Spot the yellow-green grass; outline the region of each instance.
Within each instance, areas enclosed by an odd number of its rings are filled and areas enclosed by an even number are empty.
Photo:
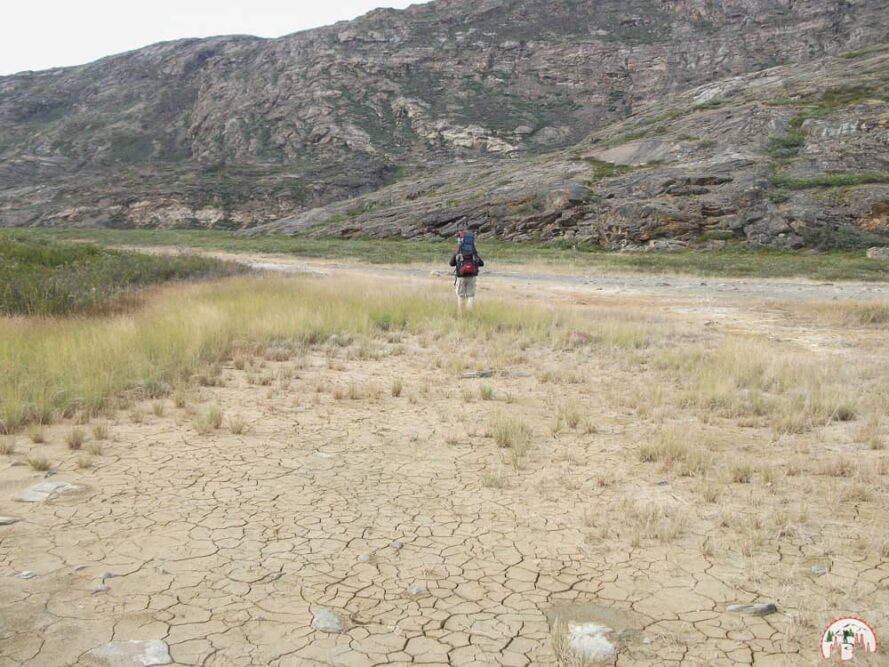
[[[831,302],[788,304],[782,304],[782,308],[787,308],[796,313],[839,326],[874,329],[889,329],[889,302],[883,301],[852,301],[848,302]]]
[[[830,362],[799,350],[782,349],[766,342],[753,339],[726,341],[715,347],[692,346],[658,352],[655,357],[655,366],[674,374],[680,386],[679,401],[683,406],[698,408],[708,413],[729,417],[759,417],[767,419],[777,433],[796,433],[834,422],[852,420],[861,412],[865,388],[856,378],[857,370],[839,362]],[[868,395],[867,400],[875,400],[875,395]]]
[[[0,318],[0,429],[11,433],[30,423],[49,423],[57,413],[70,414],[77,409],[92,414],[108,406],[110,398],[125,391],[139,391],[145,397],[159,397],[208,366],[230,357],[239,345],[280,344],[296,349],[325,341],[334,335],[372,336],[396,329],[417,333],[434,331],[438,335],[470,336],[482,342],[506,331],[520,335],[524,340],[567,346],[576,344],[573,338],[579,330],[586,345],[633,346],[645,324],[615,315],[587,318],[571,311],[528,306],[506,301],[490,301],[469,316],[458,316],[446,285],[419,291],[408,286],[383,288],[345,281],[322,281],[311,278],[277,278],[243,277],[205,284],[190,284],[158,288],[147,297],[145,308],[124,314],[72,319]]]

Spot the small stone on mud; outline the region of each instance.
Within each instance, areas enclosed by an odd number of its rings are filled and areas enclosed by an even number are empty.
[[[822,576],[829,573],[830,569],[827,565],[821,564],[816,564],[811,567],[811,571],[814,576]]]
[[[103,583],[100,583],[93,588],[91,592],[95,594],[95,593],[99,593],[106,592],[110,590],[110,587]]]
[[[41,482],[22,491],[15,496],[15,500],[23,502],[42,502],[57,494],[64,493],[77,490],[80,487],[63,482]]]
[[[395,540],[391,542],[390,546],[397,550],[399,550],[404,547],[404,543],[398,540]]]
[[[313,616],[311,624],[313,628],[322,632],[339,634],[343,632],[345,628],[344,624],[339,615],[329,609],[318,607],[314,607],[310,609]]]
[[[86,655],[98,661],[98,664],[108,667],[131,667],[137,665],[141,667],[152,667],[158,665],[166,665],[172,663],[168,645],[163,640],[131,640],[127,641],[112,641],[89,651]]]
[[[616,651],[614,644],[609,640],[607,635],[611,632],[611,628],[594,623],[581,623],[579,624],[570,624],[568,630],[568,647],[572,654],[581,661],[601,662],[612,658]]]
[[[0,516],[0,526],[12,525],[13,524],[20,521],[20,519],[15,517],[4,516]]]
[[[103,572],[102,578],[103,580],[113,578],[115,577],[115,574],[109,571],[104,573]]]
[[[358,556],[357,560],[360,562],[368,562],[372,559],[371,558],[370,554],[364,553],[363,553]]]
[[[421,595],[427,593],[427,588],[423,584],[415,583],[411,583],[407,588],[407,592],[412,595]]]
[[[493,377],[495,373],[493,370],[487,370],[483,371],[471,371],[465,372],[460,376],[464,379],[468,379],[485,378]]]
[[[733,604],[726,607],[727,612],[746,615],[763,616],[778,612],[777,606],[773,603],[756,603],[754,604]]]
[[[34,572],[30,571],[22,571],[14,575],[18,578],[23,579],[29,579],[35,577],[36,575]]]

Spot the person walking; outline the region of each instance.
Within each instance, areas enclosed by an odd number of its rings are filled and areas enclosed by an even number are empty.
[[[479,272],[479,268],[484,266],[484,262],[479,255],[475,246],[474,233],[470,231],[459,231],[458,236],[458,242],[457,247],[450,260],[449,265],[455,268],[455,289],[457,298],[458,310],[462,311],[464,307],[468,312],[472,310],[475,298],[477,278]]]

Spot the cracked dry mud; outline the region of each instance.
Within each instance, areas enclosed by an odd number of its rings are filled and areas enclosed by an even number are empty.
[[[434,337],[387,334],[368,355],[353,346],[327,343],[279,362],[255,357],[241,370],[226,361],[222,386],[197,388],[183,409],[166,400],[163,416],[152,414],[153,402],[139,404],[140,424],[122,410],[110,423],[111,436],[89,469],[78,469],[62,439],[70,423],[47,427],[47,445],[18,444],[19,453],[0,461],[0,514],[22,519],[0,527],[0,665],[44,666],[104,664],[95,650],[111,641],[164,640],[175,665],[555,665],[564,624],[594,622],[612,627],[618,665],[814,665],[821,631],[832,618],[850,613],[865,618],[888,639],[889,574],[884,450],[870,450],[853,441],[854,424],[838,424],[783,440],[764,428],[712,417],[719,466],[743,458],[782,468],[801,450],[814,462],[844,453],[874,471],[870,493],[844,502],[846,488],[862,481],[808,473],[737,483],[719,477],[720,500],[708,503],[699,494],[700,481],[639,462],[638,450],[665,417],[634,410],[632,399],[660,377],[604,349],[509,348],[462,350]],[[750,301],[701,306],[678,298],[658,301],[657,317],[702,336],[759,335],[755,324],[768,315]],[[784,317],[782,345],[802,349],[819,340],[818,355],[859,355],[876,368],[885,368],[885,333],[841,331],[812,323],[797,341],[792,321]],[[522,417],[533,432],[528,456],[515,467],[486,431],[492,416],[503,413]],[[31,450],[53,460],[56,480],[79,487],[39,503],[18,503],[12,497],[44,478],[20,464]],[[632,536],[626,503],[647,502],[687,520],[674,534]],[[562,403],[576,400],[589,427],[552,429],[553,417]],[[222,428],[200,435],[193,422],[215,404],[227,415]],[[761,616],[728,613],[728,604],[774,602],[779,612]],[[471,368],[506,371],[484,379],[458,379],[453,359],[470,359]],[[537,289],[524,296],[586,304],[589,294]],[[762,522],[751,543],[730,525]],[[681,412],[668,417],[680,426],[697,426],[700,416]],[[236,435],[224,425],[236,414],[247,422],[247,431]],[[572,380],[541,379],[543,371],[574,373]],[[394,379],[404,381],[400,397],[389,391]],[[720,331],[721,312],[738,315]],[[522,293],[523,286],[499,285],[500,292]],[[492,401],[479,398],[481,386],[493,388]],[[13,576],[24,570],[36,573],[30,580]],[[651,308],[642,298],[630,307]]]

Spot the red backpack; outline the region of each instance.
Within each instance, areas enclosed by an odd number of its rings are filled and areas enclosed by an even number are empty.
[[[474,242],[474,236],[472,232],[463,232],[456,251],[456,273],[457,277],[469,277],[478,275],[478,258]]]

